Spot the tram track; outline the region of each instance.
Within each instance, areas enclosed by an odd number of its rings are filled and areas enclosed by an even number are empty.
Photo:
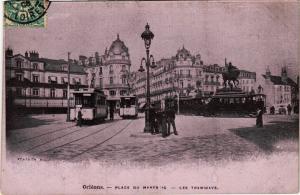
[[[81,140],[84,139],[93,135],[95,135],[115,125],[116,125],[120,124],[117,122],[115,123],[111,123],[113,124],[104,127],[100,129],[99,130],[84,136],[79,138],[63,144],[46,150],[39,152],[38,152],[33,155],[39,155],[43,153],[48,152],[52,150],[56,150],[55,149],[63,147],[67,145]],[[47,141],[47,143],[40,144],[32,148],[25,152],[28,152],[41,146],[45,145],[58,139],[59,139],[61,138],[57,138],[52,140]]]
[[[78,132],[82,130],[92,129],[96,127],[94,125],[93,127],[87,128],[82,128],[76,129],[76,130],[63,135],[47,141],[38,145],[36,145],[30,148],[23,152],[29,152],[37,148],[52,142],[62,138],[70,135],[74,133]],[[89,134],[83,137],[88,137],[90,136],[98,133],[105,129],[106,129],[114,125],[115,124],[110,124],[112,125],[108,125],[100,129],[99,130]]]
[[[132,119],[131,121],[124,126],[124,127],[119,130],[114,134],[108,138],[101,142],[95,145],[88,148],[81,152],[70,157],[68,160],[71,160],[79,156],[83,155],[83,154],[96,148],[108,141],[110,140],[125,130],[133,121]]]
[[[29,141],[34,139],[37,138],[47,135],[61,131],[69,129],[72,129],[70,128],[77,126],[75,125],[71,125],[66,127],[61,128],[48,132],[32,137],[20,140],[15,142],[10,142],[13,144],[21,144],[21,143]]]

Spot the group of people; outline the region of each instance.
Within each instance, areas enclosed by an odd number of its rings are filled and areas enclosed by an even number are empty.
[[[290,115],[291,115],[292,111],[292,107],[289,103],[286,108],[286,109],[284,107],[280,107],[279,110],[279,114],[286,114],[286,112],[287,110],[287,114]],[[270,114],[275,114],[275,108],[276,107],[272,106],[270,108]],[[294,111],[295,113],[295,109],[294,107]]]
[[[174,135],[178,135],[178,133],[176,129],[175,119],[176,115],[176,110],[175,106],[171,104],[167,105],[165,109],[163,110],[157,110],[153,104],[151,104],[149,110],[150,131],[153,134],[163,133],[162,134],[163,137],[169,136],[171,133],[171,127],[172,125]]]

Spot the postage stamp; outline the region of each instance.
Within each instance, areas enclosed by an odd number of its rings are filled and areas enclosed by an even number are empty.
[[[4,22],[5,26],[16,26],[37,27],[45,27],[46,21],[46,17],[45,17],[47,9],[48,9],[51,3],[51,2],[44,0],[14,0],[10,1],[6,1],[4,4]]]

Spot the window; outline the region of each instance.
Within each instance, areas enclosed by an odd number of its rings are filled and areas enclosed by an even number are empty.
[[[99,82],[100,88],[103,88],[103,79],[101,77],[99,81],[100,83]]]
[[[64,77],[61,78],[61,83],[63,84],[67,84],[68,82],[68,78]]]
[[[113,77],[110,77],[110,84],[113,84]]]
[[[57,83],[57,77],[53,76],[49,76],[48,79],[48,83]]]
[[[39,96],[39,89],[35,88],[33,90],[33,96]]]
[[[50,90],[50,97],[53,98],[55,97],[55,89],[53,88],[51,89]]]
[[[115,96],[116,95],[116,91],[112,90],[110,91],[109,92],[110,96]]]
[[[126,75],[122,75],[122,84],[126,84]]]
[[[38,64],[37,63],[33,63],[33,68],[34,70],[38,70]]]
[[[183,87],[183,82],[184,81],[180,80],[180,85],[182,89]]]
[[[188,75],[190,78],[191,74],[190,70],[188,70],[188,71]]]
[[[16,76],[18,81],[22,81],[22,74],[17,74]]]
[[[124,65],[122,65],[122,71],[126,71],[126,66]]]
[[[214,82],[214,77],[215,76],[211,75],[211,82]]]
[[[22,96],[22,88],[16,88],[16,95],[18,96]]]
[[[33,75],[33,81],[34,83],[38,83],[39,81],[39,75]]]
[[[202,73],[200,69],[199,74],[200,77]]]
[[[76,85],[80,85],[81,83],[81,79],[79,78],[73,78],[73,83]]]
[[[113,66],[111,64],[109,67],[109,73],[112,74],[113,72]]]
[[[126,94],[127,93],[126,90],[121,90],[120,93],[121,96]]]
[[[22,68],[22,63],[19,59],[16,63],[17,63],[17,68],[20,69]]]
[[[205,80],[207,83],[209,75],[205,75]]]
[[[68,92],[67,94],[67,90],[63,90],[63,98],[67,98]]]
[[[99,75],[102,75],[103,74],[102,69],[102,67],[100,67],[99,70]]]

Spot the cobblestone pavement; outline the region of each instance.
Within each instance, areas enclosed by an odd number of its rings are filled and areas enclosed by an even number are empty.
[[[117,119],[113,122],[107,121],[103,123],[78,127],[73,123],[69,123],[65,122],[65,115],[33,115],[20,118],[13,129],[7,131],[7,140],[9,150],[13,155],[28,154],[37,156],[45,160],[68,160],[72,161],[91,160],[95,160],[112,164],[121,162],[119,161],[155,166],[164,165],[170,162],[177,162],[181,163],[190,162],[200,163],[205,162],[213,163],[227,161],[241,161],[262,156],[266,157],[271,154],[286,152],[298,155],[298,139],[299,135],[298,120],[298,115],[288,116],[275,116],[265,115],[264,120],[265,124],[263,128],[255,128],[255,118],[212,118],[196,116],[189,116],[179,115],[176,119],[176,123],[179,133],[178,137],[173,134],[166,138],[163,138],[159,135],[154,135],[143,133],[144,119],[141,115],[138,119],[130,120],[125,120]],[[22,124],[26,124],[25,128],[22,128]]]

